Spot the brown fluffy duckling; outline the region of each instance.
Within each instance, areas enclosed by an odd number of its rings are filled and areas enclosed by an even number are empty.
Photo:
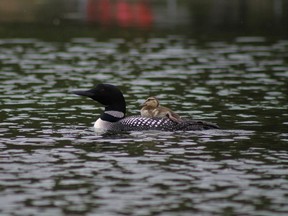
[[[167,117],[173,121],[179,123],[183,121],[178,114],[174,113],[173,111],[168,108],[161,106],[157,98],[155,97],[150,97],[146,99],[146,101],[140,106],[142,107],[140,111],[141,112],[141,116],[146,117]]]

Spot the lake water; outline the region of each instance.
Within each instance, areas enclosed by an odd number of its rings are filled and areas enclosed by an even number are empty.
[[[227,39],[199,39],[176,33],[158,36],[136,34],[132,37],[121,36],[101,37],[71,37],[65,40],[30,38],[0,38],[0,114],[0,215],[10,215],[153,215],[287,215],[288,209],[288,84],[288,40],[259,37],[234,37]],[[103,109],[97,102],[69,93],[76,89],[88,89],[99,83],[109,83],[119,86],[125,95],[129,115],[139,114],[139,104],[150,95],[157,95],[162,104],[170,107],[182,116],[218,123],[222,130],[178,132],[147,131],[100,135],[93,133],[92,125]]]

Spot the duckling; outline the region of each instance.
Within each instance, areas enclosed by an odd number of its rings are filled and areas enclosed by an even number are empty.
[[[146,101],[140,106],[142,107],[140,111],[141,112],[141,116],[146,117],[167,117],[171,120],[175,122],[179,123],[183,121],[178,114],[174,113],[173,111],[168,108],[161,106],[157,98],[155,97],[150,97],[146,99]]]

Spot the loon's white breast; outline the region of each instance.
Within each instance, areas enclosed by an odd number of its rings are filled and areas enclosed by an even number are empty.
[[[94,129],[97,130],[108,130],[111,126],[113,123],[108,121],[103,120],[100,118],[98,118],[94,124]]]
[[[125,114],[124,113],[119,111],[109,110],[110,111],[105,111],[102,116],[102,117],[98,118],[94,124],[94,129],[97,130],[107,130],[111,129],[113,122],[112,122],[108,120],[112,118],[116,119],[120,120],[120,119],[124,118]]]

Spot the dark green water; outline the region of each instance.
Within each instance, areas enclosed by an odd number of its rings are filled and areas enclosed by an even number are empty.
[[[143,216],[154,215],[172,216],[181,215],[287,215],[288,209],[288,95],[288,41],[285,37],[257,36],[202,36],[173,31],[140,31],[133,29],[112,30],[98,29],[94,26],[82,28],[77,33],[77,26],[64,29],[39,27],[41,32],[28,25],[22,25],[18,28],[1,28],[0,53],[0,215],[7,215],[139,215]],[[98,83],[109,83],[121,87],[127,101],[128,115],[139,114],[139,104],[150,95],[157,95],[163,104],[170,107],[182,116],[214,122],[220,124],[221,130],[178,132],[147,131],[100,135],[93,132],[92,125],[102,111],[102,107],[91,100],[74,95],[69,92],[76,89],[87,89]],[[34,32],[25,32],[26,27]]]
[[[43,40],[34,38],[0,39],[1,65],[1,121],[0,125],[1,137],[0,187],[1,191],[1,215],[50,215],[189,215],[193,214],[206,215],[286,215],[288,196],[287,112],[288,40],[269,41],[266,37],[240,37],[225,41],[200,41],[180,35],[163,37],[137,37],[130,39],[112,37],[105,40],[94,38],[72,38],[64,42]],[[150,131],[111,135],[96,135],[91,127],[102,109],[99,105],[88,99],[72,95],[68,92],[75,89],[87,89],[98,83],[109,83],[117,85],[122,89],[127,100],[129,114],[138,114],[140,103],[150,95],[157,95],[162,102],[177,111],[181,115],[218,123],[223,130],[197,132],[160,132]]]

